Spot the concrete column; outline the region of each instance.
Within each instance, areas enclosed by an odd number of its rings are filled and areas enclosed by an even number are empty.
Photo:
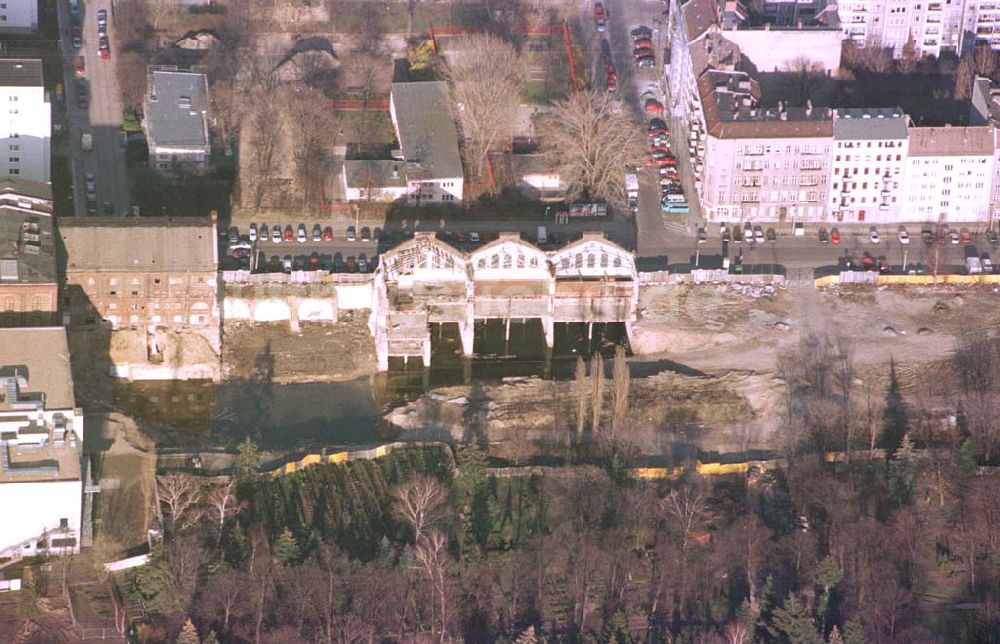
[[[388,341],[386,329],[381,326],[376,326],[375,331],[375,343],[377,359],[377,370],[383,372],[388,370]]]
[[[510,331],[510,327],[511,321],[509,317],[504,319],[505,331],[505,343],[509,341]]]
[[[428,333],[428,337],[423,340],[422,347],[422,352],[423,366],[428,368],[431,364],[431,340]]]
[[[291,332],[298,334],[300,331],[300,327],[298,315],[299,302],[299,298],[295,297],[290,297],[287,301],[290,313],[289,324]]]
[[[551,350],[554,346],[554,318],[551,316],[543,316],[541,319],[545,341],[547,349]],[[551,354],[551,351],[547,352]]]
[[[467,322],[459,322],[458,324],[461,341],[463,356],[471,356],[474,351],[474,321]]]
[[[547,346],[544,351],[544,362],[543,377],[548,380],[551,376],[551,367],[553,352],[552,346]]]
[[[626,336],[630,347],[633,340],[631,340],[632,336],[633,324],[631,319],[626,319],[625,324]]]
[[[467,385],[471,384],[472,372],[472,360],[469,358],[462,358],[463,376],[463,384]]]

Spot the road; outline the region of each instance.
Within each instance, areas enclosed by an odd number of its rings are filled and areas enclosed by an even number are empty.
[[[108,28],[112,43],[115,43],[109,0],[98,0],[85,4],[80,2],[80,18],[83,46],[80,50],[74,49],[71,36],[72,18],[66,0],[60,0],[57,4],[61,38],[60,46],[64,61],[64,84],[66,96],[69,150],[73,177],[73,190],[76,216],[86,215],[85,173],[94,173],[97,185],[97,213],[103,214],[104,203],[110,203],[115,214],[123,214],[130,206],[129,190],[124,147],[120,143],[122,112],[121,97],[115,71],[113,45],[111,61],[102,61],[99,56],[96,12],[103,8],[109,12]],[[84,79],[90,103],[86,109],[79,108],[77,100],[77,79],[74,74],[74,60],[77,55],[83,56],[85,61]],[[82,133],[90,133],[93,138],[92,152],[83,152],[80,146]]]

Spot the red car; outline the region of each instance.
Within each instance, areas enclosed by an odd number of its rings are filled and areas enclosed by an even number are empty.
[[[106,48],[101,48],[98,53],[101,60],[106,62],[110,60],[110,50]]]
[[[322,234],[322,241],[326,242],[333,241],[333,232],[331,227],[328,226],[323,229]]]
[[[612,63],[606,63],[606,73],[609,78],[616,78],[617,76],[616,69]]]
[[[288,241],[289,242],[294,241],[295,237],[294,231],[291,225],[287,225],[284,230],[283,237],[284,241]]]
[[[644,108],[647,113],[652,113],[661,114],[664,112],[664,108],[662,104],[655,99],[650,98],[646,100],[644,104]]]
[[[594,20],[602,20],[606,19],[606,16],[603,5],[603,4],[599,2],[595,3],[594,10]]]
[[[830,235],[830,239],[831,243],[835,244],[839,244],[841,241],[841,236],[837,228],[832,228]]]
[[[76,76],[81,77],[85,75],[85,60],[83,56],[77,56],[74,61],[74,71]]]

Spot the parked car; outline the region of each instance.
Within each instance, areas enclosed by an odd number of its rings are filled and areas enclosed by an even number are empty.
[[[468,235],[468,241],[471,243],[480,243],[481,237],[478,232],[470,232]]]
[[[358,269],[358,265],[356,260],[354,256],[348,256],[345,263],[345,267],[347,272],[352,273],[356,273]]]
[[[652,35],[652,30],[645,26],[640,26],[635,28],[630,31],[630,35],[634,38],[650,38]]]
[[[248,235],[251,242],[257,241],[258,237],[258,231],[256,223],[251,223],[249,227]]]
[[[85,75],[85,58],[82,56],[76,56],[74,62],[74,71],[76,76],[81,77]]]
[[[960,236],[958,232],[951,228],[948,233],[950,244],[956,245],[960,243]]]
[[[612,55],[609,42],[606,38],[602,38],[600,43],[602,58],[606,64],[612,62]]]
[[[900,244],[904,245],[908,245],[910,242],[910,238],[908,233],[905,228],[906,227],[900,226],[898,233],[898,239]]]
[[[314,251],[310,255],[308,259],[309,268],[312,270],[316,270],[320,268],[320,258],[318,253]]]
[[[82,49],[82,34],[80,26],[74,26],[72,29],[72,45],[74,49]]]
[[[234,226],[231,226],[228,231],[228,242],[231,247],[238,243],[240,237],[238,227]]]
[[[818,232],[818,236],[820,244],[825,244],[829,242],[829,236],[825,227],[821,227]]]
[[[76,87],[78,107],[81,109],[85,109],[88,107],[89,103],[87,88],[86,83],[83,79],[77,79]]]
[[[613,76],[608,76],[607,80],[606,89],[608,92],[613,93],[617,92],[618,88],[616,78]]]
[[[290,242],[294,241],[295,235],[292,225],[289,224],[285,227],[283,235],[283,241]]]
[[[371,242],[371,231],[369,227],[366,226],[361,228],[361,242]]]
[[[972,244],[972,239],[970,231],[966,228],[963,227],[960,232],[960,239],[961,243],[966,244]]]
[[[376,242],[380,242],[382,238],[382,229],[379,227],[375,227],[372,232],[372,240]]]
[[[327,242],[333,241],[334,238],[332,228],[333,227],[327,226],[323,228],[321,237],[322,241]]]
[[[606,15],[603,4],[600,1],[594,4],[594,18],[597,31],[602,33],[606,31]]]
[[[647,113],[651,113],[662,114],[664,111],[664,107],[660,102],[653,98],[648,98],[644,104],[644,108]]]
[[[305,243],[308,239],[307,231],[304,223],[299,223],[297,230],[297,239],[299,243]]]
[[[351,242],[356,241],[356,228],[352,225],[347,228],[346,233],[346,240]]]
[[[101,9],[96,12],[96,17],[99,33],[105,33],[107,25],[107,13],[106,9]]]
[[[832,228],[830,234],[830,239],[831,243],[836,244],[840,244],[841,240],[841,236],[839,230],[836,228]]]
[[[651,54],[646,56],[636,59],[637,66],[642,67],[655,67],[655,57]]]
[[[996,245],[1000,239],[996,231],[989,229],[986,233],[989,243]]]
[[[738,243],[743,243],[743,230],[741,226],[737,225],[732,228],[732,238],[733,242]]]
[[[932,244],[934,240],[934,236],[932,230],[925,228],[921,232],[922,241],[927,245]]]
[[[343,272],[346,268],[343,258],[342,254],[340,252],[336,252],[333,257],[333,270],[336,272]]]
[[[311,235],[311,240],[315,242],[321,241],[322,237],[322,227],[318,224],[314,224],[312,228]]]
[[[869,241],[873,244],[878,244],[880,239],[879,234],[876,228],[872,226],[869,231]]]
[[[274,225],[272,231],[271,241],[274,243],[280,243],[282,239],[282,233],[280,225]]]
[[[369,272],[369,266],[366,255],[365,253],[360,253],[357,260],[358,266],[358,272],[365,273]]]
[[[993,267],[989,253],[983,253],[980,258],[982,267],[984,273],[993,273]]]
[[[703,244],[707,242],[707,232],[704,227],[699,227],[697,235],[699,244]]]
[[[85,178],[85,186],[86,198],[89,200],[96,200],[96,179],[94,174],[90,173],[86,173]]]
[[[270,229],[267,223],[261,223],[258,228],[258,239],[263,242],[266,242],[270,240]]]
[[[775,243],[776,241],[776,233],[774,228],[768,228],[766,232],[766,238],[768,242]]]
[[[764,232],[761,226],[758,225],[753,227],[754,239],[755,243],[760,243],[764,242],[765,238]]]

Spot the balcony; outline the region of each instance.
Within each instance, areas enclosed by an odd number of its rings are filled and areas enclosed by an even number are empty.
[[[929,11],[941,11],[942,9],[942,4],[940,3],[930,3],[932,4],[928,4],[927,9]]]
[[[799,166],[800,170],[820,170],[824,167],[821,161],[802,161]]]
[[[820,179],[817,177],[807,177],[799,180],[798,185],[801,187],[807,187],[816,186],[820,185]]]

